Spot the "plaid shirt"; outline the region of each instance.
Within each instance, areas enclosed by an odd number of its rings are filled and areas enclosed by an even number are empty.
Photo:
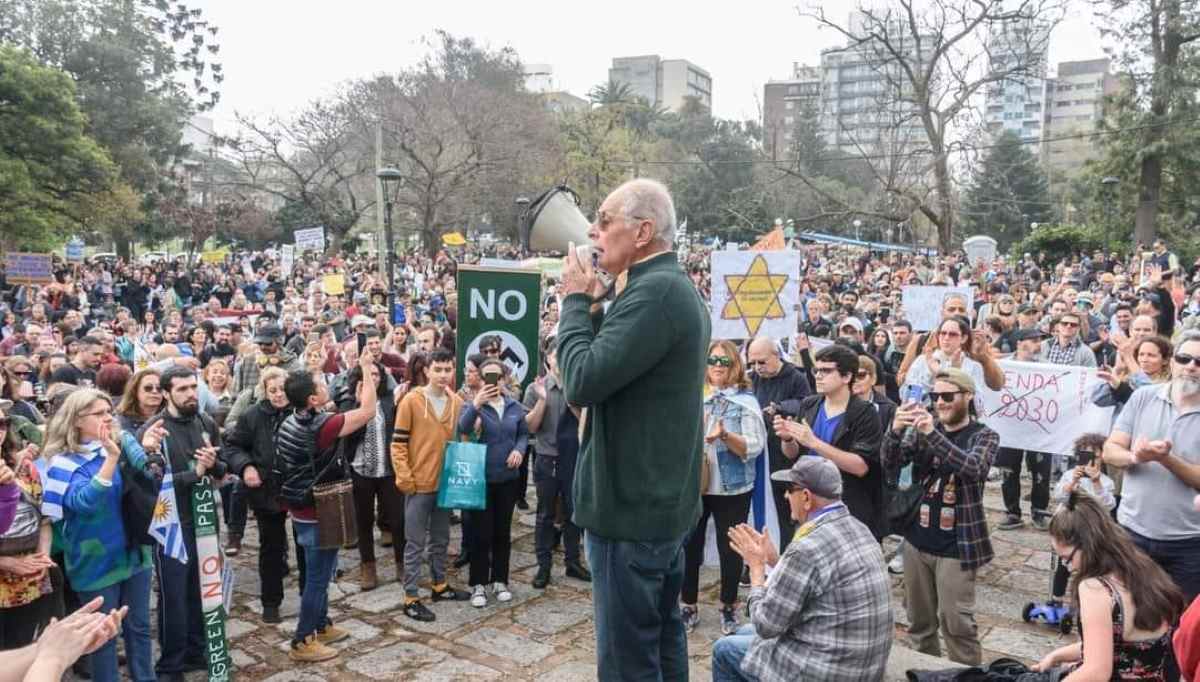
[[[1052,364],[1065,365],[1071,365],[1075,364],[1077,350],[1082,341],[1077,335],[1075,340],[1072,344],[1064,345],[1060,344],[1057,338],[1052,338],[1047,341],[1047,346],[1044,354],[1045,362]]]
[[[877,681],[883,677],[893,638],[893,617],[890,601],[890,587],[879,544],[866,526],[853,517],[842,503],[801,527],[772,572],[765,587],[753,587],[747,601],[755,636],[742,663],[742,671],[764,682],[789,682],[797,680]]]
[[[959,483],[955,509],[956,518],[955,527],[960,563],[963,570],[972,570],[984,566],[994,558],[983,507],[983,494],[988,472],[999,450],[999,438],[996,432],[983,425],[971,436],[968,448],[964,451],[947,438],[942,425],[938,424],[929,435],[919,433],[914,448],[902,451],[900,435],[890,428],[883,442],[882,455],[885,467],[892,470],[919,459],[917,469],[933,470],[956,475]],[[936,485],[936,475],[930,485]]]

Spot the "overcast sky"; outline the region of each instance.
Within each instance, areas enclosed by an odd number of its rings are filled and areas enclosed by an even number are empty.
[[[795,1],[751,0],[738,3],[699,3],[674,0],[608,0],[596,3],[531,0],[503,2],[475,0],[393,1],[197,0],[193,5],[204,9],[208,19],[220,28],[219,40],[226,79],[222,86],[222,102],[214,113],[219,131],[228,132],[233,112],[290,114],[314,97],[330,94],[340,82],[377,73],[397,71],[429,52],[423,40],[440,28],[494,47],[512,46],[526,63],[551,64],[559,88],[583,97],[596,84],[606,80],[611,57],[646,54],[690,60],[712,73],[714,114],[726,118],[757,118],[764,82],[789,77],[793,61],[818,65],[820,49],[840,43],[831,30],[819,31],[811,20],[798,17]],[[1090,16],[1082,3],[1052,36],[1051,62],[1103,57],[1099,34],[1090,24]],[[851,6],[843,0],[829,0],[825,7]]]

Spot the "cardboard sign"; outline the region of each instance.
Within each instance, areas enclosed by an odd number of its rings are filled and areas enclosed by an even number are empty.
[[[50,253],[33,253],[11,252],[6,254],[5,259],[7,278],[9,284],[27,285],[32,284],[54,284],[52,257]]]
[[[1001,446],[1064,455],[1071,453],[1074,440],[1086,433],[1109,434],[1114,408],[1096,406],[1091,399],[1094,386],[1100,381],[1094,368],[1001,360],[999,364],[1005,375],[1005,387],[999,391],[981,390],[981,421],[999,434]]]
[[[973,295],[970,287],[960,287],[908,285],[902,287],[902,307],[905,319],[912,324],[914,331],[926,331],[936,328],[942,319],[942,307],[946,299],[955,296],[965,299],[967,311],[973,310]]]
[[[311,250],[320,251],[324,251],[325,247],[325,234],[323,226],[311,228],[299,229],[294,231],[294,239],[295,247],[301,251]]]

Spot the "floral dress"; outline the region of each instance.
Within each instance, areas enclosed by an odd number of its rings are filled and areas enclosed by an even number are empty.
[[[18,469],[16,480],[21,492],[14,521],[8,532],[0,538],[0,542],[17,540],[17,545],[22,541],[18,538],[28,539],[33,545],[31,552],[36,551],[36,539],[39,535],[42,521],[41,509],[42,489],[40,477],[32,465],[27,461]],[[52,591],[48,572],[40,576],[23,576],[0,571],[0,608],[6,609],[27,605]],[[18,554],[30,553],[22,551]]]
[[[1165,663],[1167,655],[1170,650],[1172,630],[1168,629],[1165,633],[1154,639],[1131,641],[1124,640],[1124,622],[1123,603],[1117,590],[1106,578],[1099,578],[1100,582],[1108,591],[1112,600],[1113,642],[1113,664],[1111,680],[1115,682],[1135,681],[1165,681]],[[1086,656],[1086,641],[1083,641],[1083,655]]]

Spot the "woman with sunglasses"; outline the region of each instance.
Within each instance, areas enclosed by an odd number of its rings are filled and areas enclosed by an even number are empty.
[[[53,583],[49,572],[56,567],[49,556],[52,536],[50,522],[41,513],[42,485],[40,475],[33,463],[39,450],[35,443],[21,440],[11,427],[10,417],[0,410],[0,454],[3,469],[14,476],[19,491],[11,524],[0,536],[0,650],[11,650],[30,644],[55,615],[59,615],[57,599],[53,595]]]
[[[10,400],[13,404],[9,410],[9,414],[23,417],[36,425],[42,425],[46,420],[34,403],[36,392],[35,386],[37,378],[35,365],[29,358],[22,356],[14,356],[7,359],[4,363],[0,378],[0,398]]]
[[[974,380],[976,386],[986,385],[984,362],[995,364],[987,348],[976,350],[972,331],[966,318],[957,315],[944,319],[926,343],[923,353],[910,365],[900,392],[901,397],[907,395],[910,386],[931,387],[933,378],[940,370],[953,367],[963,370]],[[976,395],[977,407],[981,398]]]
[[[157,679],[153,667],[149,620],[149,600],[152,564],[148,545],[129,546],[121,508],[126,471],[149,477],[146,452],[129,433],[122,433],[114,421],[111,399],[98,389],[78,389],[68,395],[48,426],[44,456],[50,463],[43,479],[47,482],[41,511],[58,525],[63,539],[66,578],[84,603],[103,596],[105,609],[129,607],[123,629],[129,673],[134,682],[153,682]],[[95,682],[116,682],[121,679],[115,642],[108,642],[91,656],[92,675]],[[144,446],[157,451],[161,441],[159,430],[153,429],[144,436]]]
[[[1113,369],[1101,368],[1097,370],[1097,375],[1102,381],[1097,383],[1093,390],[1092,399],[1095,404],[1101,407],[1116,406],[1118,413],[1137,388],[1149,385],[1166,383],[1171,379],[1170,366],[1172,346],[1164,337],[1154,336],[1134,342],[1126,341],[1136,362],[1136,369],[1131,371],[1126,362]]]
[[[1128,535],[1093,496],[1082,490],[1074,490],[1052,518],[1049,529],[1053,551],[1074,575],[1070,588],[1073,613],[1077,614],[1082,641],[1061,647],[1045,656],[1033,669],[1046,672],[1062,667],[1069,673],[1063,680],[1166,680],[1166,660],[1170,653],[1172,624],[1177,621],[1185,606],[1183,596],[1171,578],[1130,540]]]
[[[151,368],[138,370],[129,380],[116,411],[119,426],[124,432],[137,433],[146,422],[160,411],[164,400],[159,385],[159,370]]]
[[[747,519],[756,477],[756,459],[762,452],[768,438],[761,408],[751,389],[751,384],[736,346],[726,339],[710,344],[707,360],[704,409],[706,427],[704,455],[707,472],[707,487],[701,490],[702,514],[686,546],[681,615],[687,632],[693,631],[700,620],[697,606],[700,568],[703,561],[707,530],[710,516],[715,523],[721,578],[720,596],[722,632],[727,635],[737,631],[738,625],[736,610],[738,584],[743,568],[743,559],[729,544],[729,530]]]

